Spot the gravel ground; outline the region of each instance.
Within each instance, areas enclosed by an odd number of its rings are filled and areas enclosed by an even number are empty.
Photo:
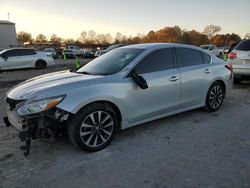
[[[21,144],[17,136],[17,131],[12,128],[5,128],[0,121],[0,188],[16,187],[20,188],[33,187],[99,187],[142,187],[165,188],[186,187],[199,188],[250,188],[250,81],[236,86],[227,96],[222,107],[218,112],[210,113],[199,109],[175,115],[125,130],[118,133],[114,141],[105,149],[99,152],[91,153],[78,150],[72,146],[66,136],[48,140],[40,140],[32,142],[31,155],[25,158],[19,148]],[[41,71],[33,70],[15,71],[0,73],[1,81],[10,81],[9,86],[0,88],[0,117],[4,116],[4,92],[13,84],[13,80],[23,80],[47,72],[64,69],[68,66],[58,60],[57,68],[52,68]]]

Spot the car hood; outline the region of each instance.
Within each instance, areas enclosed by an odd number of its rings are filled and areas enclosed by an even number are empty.
[[[68,71],[63,71],[47,74],[30,79],[19,84],[7,92],[7,97],[17,100],[22,100],[34,98],[40,98],[38,97],[44,98],[45,96],[50,97],[52,97],[49,95],[58,95],[65,94],[75,88],[83,87],[92,84],[96,83],[96,80],[101,78],[105,76],[89,75],[81,74],[73,72],[71,72],[67,70]]]

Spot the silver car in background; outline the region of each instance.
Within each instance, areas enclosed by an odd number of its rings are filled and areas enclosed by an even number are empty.
[[[49,129],[55,129],[57,122],[67,122],[68,134],[71,141],[74,145],[83,149],[91,151],[97,151],[102,149],[109,144],[117,131],[150,121],[192,109],[203,107],[212,112],[219,109],[227,92],[231,88],[232,82],[232,70],[230,66],[215,56],[205,52],[201,49],[190,45],[170,44],[139,44],[122,47],[111,51],[95,59],[76,71],[67,71],[57,72],[40,76],[26,81],[16,86],[7,93],[7,99],[8,107],[7,111],[8,117],[4,122],[9,122],[23,133],[33,138],[38,137],[40,131],[44,132]]]
[[[250,40],[244,40],[235,46],[235,47],[228,55],[228,62],[232,64],[233,68],[234,78],[234,83],[240,83],[242,79],[248,78],[249,80],[250,76]]]
[[[10,48],[12,49],[7,49],[0,52],[0,70],[20,69],[21,68],[35,68],[42,69],[48,66],[54,65],[54,61],[51,54],[49,53],[41,52],[37,52],[32,49],[24,48]]]

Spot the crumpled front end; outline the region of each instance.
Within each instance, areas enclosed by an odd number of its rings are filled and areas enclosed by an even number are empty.
[[[19,136],[21,140],[22,141],[26,141],[25,146],[21,147],[21,149],[25,150],[24,154],[25,156],[29,154],[30,148],[31,139],[45,138],[49,138],[52,134],[56,132],[62,128],[62,122],[67,120],[69,115],[69,113],[60,109],[56,107],[54,107],[48,110],[49,111],[44,111],[39,113],[27,115],[22,115],[18,114],[17,110],[22,106],[24,105],[26,101],[24,100],[16,100],[9,98],[8,97],[6,101],[7,103],[7,117],[4,117],[4,121],[7,127],[8,126],[12,126],[19,130]]]

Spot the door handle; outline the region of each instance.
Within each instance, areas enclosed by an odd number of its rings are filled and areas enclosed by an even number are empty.
[[[205,72],[206,73],[210,73],[211,71],[211,69],[205,69],[204,73]]]
[[[172,76],[169,80],[169,81],[173,81],[173,82],[178,80],[181,79],[177,76]]]

